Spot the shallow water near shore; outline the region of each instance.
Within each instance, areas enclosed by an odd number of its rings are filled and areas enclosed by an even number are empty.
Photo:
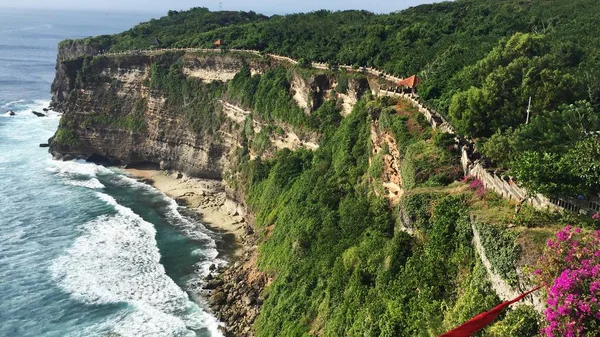
[[[83,162],[54,162],[45,148],[39,148],[56,130],[61,116],[50,111],[47,117],[37,118],[31,111],[40,111],[48,105],[50,85],[53,77],[57,42],[63,39],[121,31],[149,17],[129,14],[43,13],[3,11],[0,26],[0,159],[0,318],[0,336],[219,336],[217,320],[207,311],[204,303],[192,301],[211,263],[222,263],[216,248],[219,235],[208,230],[196,220],[183,216],[175,202],[153,188],[127,176],[121,171]],[[5,113],[9,110],[15,111],[16,117]]]

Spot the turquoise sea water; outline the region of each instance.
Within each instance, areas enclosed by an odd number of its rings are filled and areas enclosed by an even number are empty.
[[[125,175],[117,169],[110,169],[84,162],[54,162],[45,148],[39,148],[56,130],[60,116],[54,112],[44,119],[33,116],[32,110],[40,111],[48,104],[50,87],[53,79],[57,44],[61,39],[119,32],[150,18],[149,14],[121,13],[46,12],[2,10],[0,14],[0,336],[219,336],[217,320],[206,311],[197,290],[211,263],[221,263],[215,246],[220,236],[207,230],[199,223],[181,215],[176,204],[158,191]],[[18,114],[12,118],[4,113],[10,109]]]

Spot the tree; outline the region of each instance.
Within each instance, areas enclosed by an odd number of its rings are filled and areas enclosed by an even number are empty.
[[[600,137],[595,135],[577,143],[575,147],[568,151],[563,160],[570,168],[570,173],[582,180],[582,185],[586,187],[591,191],[596,192],[600,190]]]
[[[561,155],[542,152],[527,151],[512,162],[510,172],[516,177],[519,184],[527,189],[530,194],[539,193],[552,196],[559,195],[567,195],[578,194],[582,191],[582,187],[580,183],[571,173],[571,168],[570,163],[561,160]]]
[[[499,130],[495,133],[480,146],[482,152],[485,157],[493,162],[497,167],[508,168],[511,160],[512,160],[516,150],[514,141],[515,133],[512,128],[503,132]]]

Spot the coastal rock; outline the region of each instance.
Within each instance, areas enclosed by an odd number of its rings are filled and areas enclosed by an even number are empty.
[[[252,326],[260,313],[260,305],[264,300],[263,291],[269,282],[267,276],[258,270],[256,264],[256,247],[251,247],[249,253],[240,260],[228,267],[223,272],[216,280],[223,281],[220,285],[216,287],[211,296],[209,302],[215,314],[220,320],[226,324],[227,335],[236,336],[249,337],[253,336]]]
[[[40,144],[39,145],[40,148],[45,148],[49,147],[49,144],[45,143],[42,143]]]
[[[209,300],[212,305],[217,305],[225,303],[227,296],[224,292],[219,290],[212,293],[211,298],[210,296]]]
[[[16,114],[14,111],[10,110],[7,111],[7,112],[9,116],[15,116]]]
[[[44,113],[45,112],[48,112],[50,110],[47,108],[43,108]]]
[[[208,282],[205,284],[204,289],[215,289],[223,285],[224,283],[224,281],[220,279],[213,279],[209,280],[207,279]]]
[[[200,177],[210,179],[221,179],[223,174],[230,166],[238,145],[237,135],[231,132],[229,123],[215,125],[214,133],[201,135],[192,127],[188,117],[180,112],[178,108],[168,104],[166,94],[158,90],[149,90],[147,86],[151,67],[159,56],[141,55],[131,55],[121,58],[103,58],[90,69],[90,76],[98,76],[111,83],[118,83],[117,89],[102,82],[87,81],[80,88],[76,84],[76,75],[83,65],[83,59],[74,57],[94,54],[95,51],[73,42],[61,44],[57,61],[56,74],[52,87],[51,109],[62,113],[61,125],[68,125],[69,134],[77,142],[63,143],[55,141],[50,143],[50,153],[69,154],[86,158],[93,155],[105,157],[111,162],[119,162],[123,165],[141,163],[154,164],[164,170],[182,173],[177,177]],[[185,57],[185,69],[189,70],[189,76],[193,76],[196,71],[229,72],[237,73],[244,64],[244,58],[232,55],[223,56],[190,54]],[[126,127],[118,128],[93,117],[108,115],[135,121]],[[257,59],[250,62],[250,66],[259,70],[268,66],[264,60]],[[118,114],[114,111],[118,104]],[[61,62],[68,58],[70,62]]]
[[[187,206],[188,203],[186,198],[184,197],[186,196],[183,196],[175,198],[176,203],[180,206]]]
[[[38,117],[46,117],[46,115],[42,113],[34,111],[31,112]]]

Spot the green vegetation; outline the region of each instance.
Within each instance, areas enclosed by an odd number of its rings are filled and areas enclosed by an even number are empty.
[[[256,74],[252,76],[248,66],[241,69],[227,85],[227,95],[228,100],[235,102],[242,106],[255,112],[257,117],[266,122],[277,121],[289,124],[300,130],[312,130],[326,132],[325,128],[335,127],[341,119],[339,112],[334,101],[326,102],[310,115],[306,114],[295,102],[290,93],[290,82],[292,74],[295,70],[282,67],[269,68],[263,75]]]
[[[500,134],[509,137],[526,122],[526,109],[531,96],[531,123],[546,124],[566,106],[585,99],[596,116],[600,110],[600,36],[596,22],[600,9],[595,0],[533,0],[459,0],[415,7],[385,15],[378,15],[364,11],[331,12],[327,11],[267,17],[251,12],[210,12],[202,7],[180,12],[171,11],[168,16],[141,24],[122,34],[86,39],[85,44],[99,49],[124,50],[135,48],[148,49],[156,37],[160,47],[211,47],[215,39],[223,39],[229,48],[253,49],[288,56],[304,62],[321,61],[330,65],[347,64],[371,66],[403,77],[418,73],[422,80],[419,90],[421,96],[449,118],[461,135],[478,138],[484,142],[489,138],[488,153],[494,152],[493,161],[508,168],[515,167],[515,174],[530,191],[561,195],[595,194],[600,188],[595,183],[600,173],[596,160],[584,168],[554,163],[569,162],[573,155],[563,160],[564,148],[558,151],[552,146],[564,142],[571,148],[569,140],[552,138],[553,145],[537,142],[531,142],[535,154],[516,149],[508,154],[501,154],[507,139],[495,135]],[[258,102],[244,102],[262,110],[261,115],[286,116],[290,124],[317,127],[286,103],[287,96],[274,92],[261,92]],[[285,88],[284,76],[275,72],[265,75],[266,80]],[[340,73],[336,91],[342,93],[347,91],[346,76]],[[275,107],[260,106],[266,96],[279,96]],[[587,149],[596,146],[590,142],[575,145]],[[532,177],[531,169],[549,173]],[[578,133],[577,138],[586,138],[586,133]]]
[[[452,79],[455,92],[452,96],[448,113],[453,123],[461,134],[474,137],[489,136],[495,131],[517,126],[524,123],[526,118],[525,112],[528,102],[528,98],[532,97],[532,108],[535,117],[538,112],[555,110],[561,103],[571,102],[588,96],[574,75],[570,73],[562,52],[566,51],[567,46],[559,51],[552,51],[551,39],[546,35],[516,33],[507,40],[504,40],[485,57],[474,65],[465,67]]]
[[[404,204],[409,217],[417,219],[421,239],[412,238],[403,232],[394,232],[393,214],[386,201],[369,192],[367,177],[377,175],[377,169],[369,168],[369,120],[377,108],[386,105],[360,101],[350,115],[325,137],[321,147],[313,153],[305,150],[294,152],[284,150],[268,161],[246,161],[240,168],[248,195],[248,204],[255,214],[258,230],[265,233],[266,238],[259,248],[259,266],[275,277],[255,327],[257,336],[297,336],[317,333],[326,336],[393,336],[436,335],[471,315],[488,309],[498,302],[485,279],[485,272],[477,261],[471,242],[472,237],[467,202],[464,196],[450,196],[443,194],[414,194]],[[465,289],[460,295],[455,289]]]
[[[494,293],[487,278],[487,273],[480,260],[476,260],[472,273],[458,285],[463,292],[458,298],[453,306],[446,312],[444,324],[447,330],[449,330],[459,325],[480,313],[482,307],[492,308],[499,302],[499,298]],[[518,335],[521,336],[535,336],[538,331],[528,331],[528,334]]]
[[[404,159],[402,163],[401,170],[404,186],[405,188],[410,189],[420,185],[425,186],[444,186],[459,178],[461,174],[461,170],[458,166],[456,156],[448,156],[445,152],[430,141],[420,141],[408,146],[404,155]]]
[[[68,129],[63,127],[59,127],[56,133],[53,141],[62,146],[68,146],[73,147],[78,145],[79,141],[77,137],[73,132]]]
[[[537,335],[540,329],[538,323],[539,319],[539,315],[532,306],[526,305],[521,305],[508,312],[505,319],[495,324],[488,330],[491,337],[513,337],[532,336]]]
[[[170,53],[158,57],[151,66],[150,75],[150,88],[161,92],[167,99],[166,103],[169,108],[186,116],[190,123],[190,127],[199,135],[214,135],[222,124],[224,120],[218,100],[226,88],[222,83],[214,81],[207,84],[203,83],[199,78],[187,77],[182,73],[183,62],[180,54],[176,53]]]
[[[243,68],[228,85],[228,93],[246,108],[252,108],[262,119],[267,121],[276,120],[286,121],[291,124],[298,127],[307,125],[309,117],[304,112],[301,108],[296,105],[290,93],[290,74],[287,69],[282,67],[270,68],[262,75],[251,76],[248,66]]]
[[[94,114],[92,115],[87,115],[83,121],[83,125],[88,126],[95,126],[100,125],[114,128],[118,129],[127,130],[138,132],[145,130],[147,126],[146,121],[143,116],[130,115],[126,115],[116,116],[112,114]]]
[[[252,12],[211,12],[205,8],[193,8],[186,11],[169,11],[167,16],[160,19],[154,19],[140,24],[125,32],[114,35],[105,35],[84,39],[85,45],[101,50],[107,50],[115,51],[137,49],[162,48],[171,47],[176,43],[185,39],[191,35],[214,30],[223,27],[265,21],[268,17]],[[65,45],[73,41],[67,39],[60,44]],[[216,38],[207,45],[211,47]],[[159,41],[157,45],[154,44],[155,40]]]
[[[514,129],[510,128],[503,132],[496,132],[482,147],[482,152],[497,165],[501,167],[511,168],[511,172],[518,178],[521,183],[531,191],[552,195],[585,195],[599,190],[600,166],[600,140],[597,135],[593,136],[594,132],[600,129],[600,117],[589,102],[580,101],[572,105],[562,106],[553,111],[543,113],[535,118],[528,124],[521,125]]]
[[[519,232],[509,230],[502,227],[488,224],[482,224],[476,223],[475,225],[480,235],[481,243],[486,252],[486,255],[492,265],[501,277],[514,287],[518,284],[518,278],[515,264],[518,260],[520,253],[520,246],[515,242]]]

